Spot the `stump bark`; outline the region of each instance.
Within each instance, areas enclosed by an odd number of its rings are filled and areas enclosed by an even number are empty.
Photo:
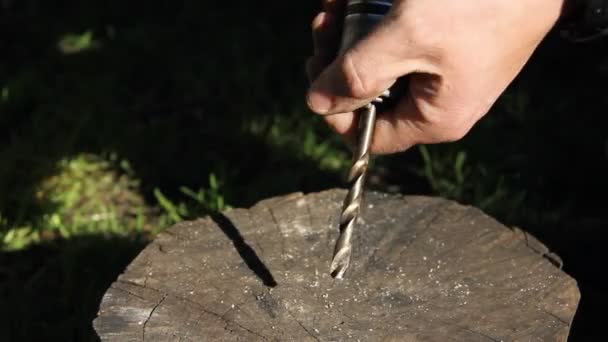
[[[234,209],[218,215],[176,225],[162,233],[134,260],[104,295],[94,326],[102,341],[467,341],[566,341],[580,296],[576,281],[560,270],[560,259],[530,235],[518,229],[507,228],[477,209],[439,198],[391,195],[368,192],[355,236],[353,260],[344,280],[334,280],[328,273],[337,230],[341,203],[346,193],[341,189],[305,195],[294,194],[262,201],[249,209]]]

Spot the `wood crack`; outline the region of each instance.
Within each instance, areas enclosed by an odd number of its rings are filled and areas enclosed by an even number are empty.
[[[147,325],[151,318],[154,313],[159,306],[164,302],[167,297],[167,295],[164,295],[155,305],[150,312],[147,318],[144,322],[142,328],[142,341],[145,341],[145,337],[146,329]]]
[[[500,342],[504,341],[502,339],[498,339],[484,333],[477,331],[474,330],[467,327],[457,326],[459,328],[474,334],[485,338],[489,340],[490,341],[496,342]]]
[[[164,292],[154,288],[131,281],[122,279],[118,279],[117,282],[117,283],[121,283],[145,289],[151,290],[158,293],[164,295],[168,294]]]
[[[282,256],[281,260],[283,260],[283,258],[286,254],[286,244],[285,237],[281,228],[280,224],[275,215],[273,209],[269,206],[265,205],[265,206],[269,213],[276,229],[280,236],[281,242],[281,250]]]
[[[537,306],[538,309],[544,313],[552,317],[558,321],[566,326],[570,326],[570,324],[555,314],[546,310],[543,308]]]
[[[439,321],[443,323],[444,324],[453,326],[464,331],[466,331],[475,335],[481,336],[489,341],[496,342],[501,342],[505,341],[503,339],[499,339],[479,331],[474,330],[468,327],[449,323],[449,322],[440,319],[436,319]]]
[[[178,298],[196,306],[202,311],[206,313],[216,317],[225,323],[227,327],[231,325],[235,325],[251,334],[255,335],[261,338],[266,341],[270,340],[265,336],[258,333],[242,325],[233,320],[228,319],[222,315],[217,313],[210,310],[208,310],[201,305],[195,302],[193,302],[184,298],[178,297]]]
[[[243,301],[237,304],[234,304],[234,307],[232,307],[224,312],[221,316],[224,317],[230,313],[231,312],[239,310],[241,306],[245,305],[246,304],[254,298],[256,297],[254,296],[250,297],[249,297]]]
[[[182,235],[174,232],[168,229],[159,234],[165,234],[175,238],[179,241],[187,242],[191,241],[191,238]]]
[[[306,209],[308,215],[309,225],[312,230],[313,227],[313,223],[312,212],[310,208],[310,206],[307,200],[304,200],[304,202]]]
[[[305,200],[305,204],[306,210],[308,214],[310,229],[314,231],[314,221],[312,211],[308,200]],[[321,241],[329,241],[329,237],[331,232],[330,229],[324,229],[324,234],[326,238],[325,239],[321,238],[320,237],[319,242],[315,242],[315,244],[317,243],[321,244],[320,240]],[[321,260],[326,256],[322,253],[317,253],[317,260],[319,260],[319,264],[322,264]],[[321,233],[317,233],[316,236],[321,236]]]
[[[153,288],[149,287],[145,287],[139,284],[121,280],[119,282],[151,290],[155,292],[163,294],[162,299],[155,305],[146,321],[144,323],[144,328],[142,334],[142,340],[145,333],[146,324],[156,309],[164,300],[170,296],[190,304],[194,306],[203,312],[213,316],[219,319],[224,322],[227,326],[232,325],[237,326],[242,329],[267,341],[270,340],[265,336],[260,334],[236,322],[237,321],[229,320],[223,316],[227,313],[221,314],[217,313],[213,311],[207,309],[202,305],[187,298],[178,295],[173,293],[167,293],[158,289]]]
[[[536,253],[540,255],[560,270],[563,266],[563,262],[559,256],[548,249],[548,248],[539,241],[536,243],[542,245],[540,246],[536,245],[530,241],[531,236],[527,231],[520,230],[524,237],[524,240],[527,247]],[[547,248],[545,250],[539,249],[541,246]]]
[[[288,314],[306,333],[317,341],[320,342],[320,339],[312,333],[309,329],[305,327],[303,323],[298,320],[288,308],[287,310]]]
[[[447,204],[442,202],[442,203],[432,205],[424,208],[421,213],[412,218],[411,224],[416,225],[421,223],[428,214],[429,212],[433,212],[432,217],[425,223],[423,228],[416,232],[412,240],[408,244],[403,247],[399,253],[400,259],[404,253],[408,253],[410,251],[410,247],[417,241],[418,241],[427,234],[442,215],[441,209],[449,207],[452,204],[448,202]],[[375,250],[373,256],[375,259]]]
[[[352,323],[359,324],[359,322],[358,320],[354,318],[349,315],[345,314],[342,310],[336,308],[335,311],[336,311],[341,315],[351,321]]]
[[[120,287],[114,286],[112,287],[115,289],[121,291],[125,293],[126,293],[131,296],[139,299],[142,300],[146,301],[147,299],[138,295],[135,294],[130,291],[127,290]]]

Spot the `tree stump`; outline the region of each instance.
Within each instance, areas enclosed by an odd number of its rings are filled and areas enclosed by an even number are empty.
[[[560,260],[532,236],[518,229],[509,229],[477,209],[439,198],[416,196],[399,196],[368,192],[355,235],[353,261],[343,280],[335,280],[329,276],[329,266],[337,233],[339,211],[346,192],[341,189],[305,195],[299,193],[262,201],[250,209],[234,209],[218,215],[176,225],[162,233],[132,262],[104,296],[94,326],[102,341],[408,341],[566,341],[580,295],[575,280],[560,270]]]

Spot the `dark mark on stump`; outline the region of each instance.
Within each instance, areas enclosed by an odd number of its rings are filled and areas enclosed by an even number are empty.
[[[273,298],[271,294],[267,292],[263,294],[255,296],[259,307],[272,318],[276,318],[276,310],[278,309],[279,305],[279,304],[275,298]]]
[[[269,287],[276,287],[277,283],[270,271],[261,260],[253,249],[245,241],[236,227],[228,217],[220,213],[210,215],[213,220],[223,232],[232,242],[237,251],[248,267],[262,280],[263,284]]]

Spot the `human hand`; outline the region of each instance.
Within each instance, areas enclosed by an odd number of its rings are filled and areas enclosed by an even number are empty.
[[[464,137],[477,121],[483,117],[521,70],[542,40],[559,19],[565,0],[395,0],[391,10],[370,34],[334,60],[336,50],[340,40],[339,33],[346,0],[324,0],[324,10],[313,20],[314,56],[307,62],[307,71],[312,84],[307,95],[307,102],[312,111],[322,115],[331,128],[350,142],[354,142],[357,123],[353,111],[369,102],[394,84],[398,78],[409,75],[409,92],[390,110],[378,115],[371,151],[380,154],[403,151],[415,145],[455,141]]]

